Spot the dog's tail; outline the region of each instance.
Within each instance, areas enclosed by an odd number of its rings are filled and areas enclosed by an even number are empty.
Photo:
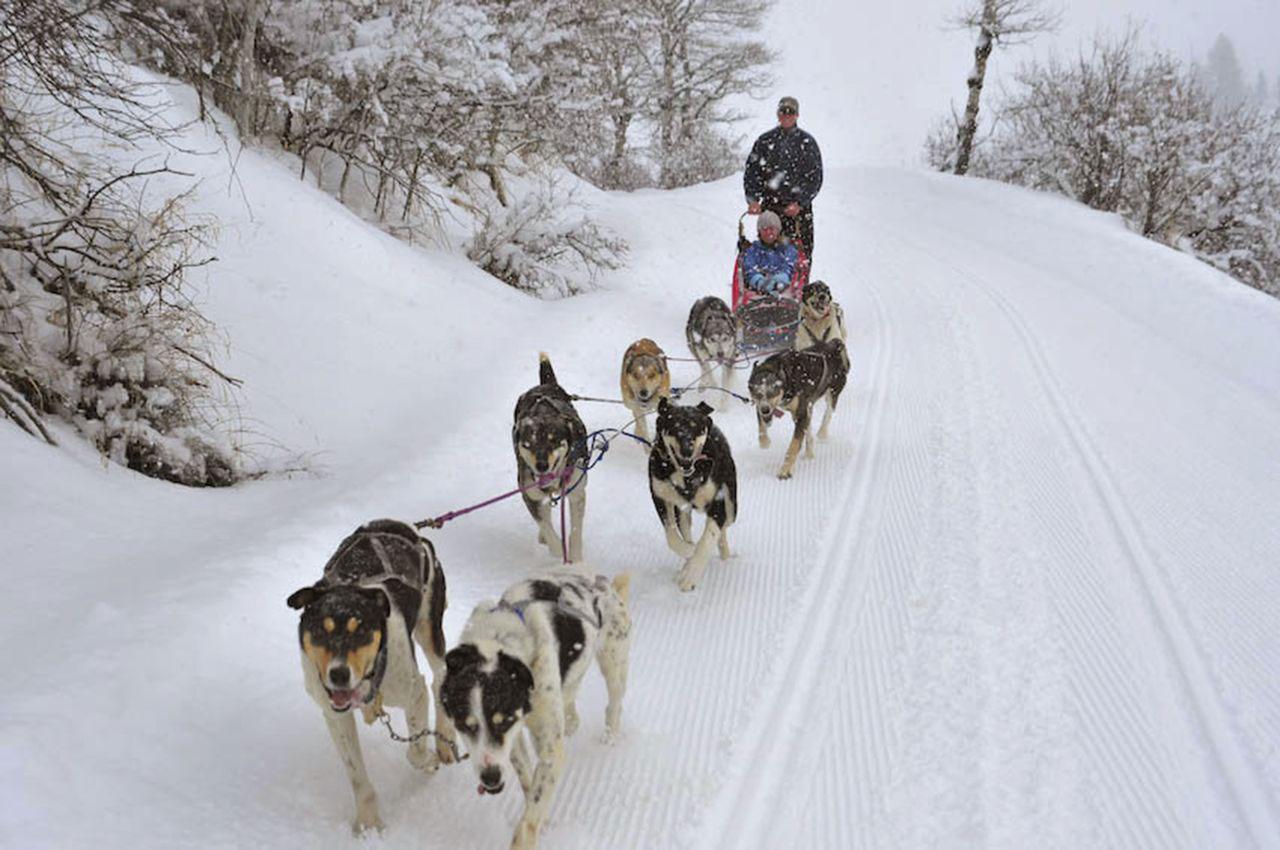
[[[624,604],[628,602],[629,598],[629,588],[631,580],[631,573],[623,573],[614,577],[611,583],[613,588]]]
[[[539,380],[540,384],[547,384],[558,385],[558,381],[552,367],[549,356],[546,352],[540,352],[539,359]]]

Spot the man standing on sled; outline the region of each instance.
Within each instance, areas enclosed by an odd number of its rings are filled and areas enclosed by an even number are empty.
[[[749,213],[758,214],[763,210],[775,212],[781,217],[783,234],[798,244],[811,260],[813,252],[813,217],[812,204],[822,185],[823,175],[821,156],[817,142],[811,135],[797,127],[798,101],[789,95],[779,101],[777,114],[778,126],[762,134],[754,144],[744,169],[744,187]]]

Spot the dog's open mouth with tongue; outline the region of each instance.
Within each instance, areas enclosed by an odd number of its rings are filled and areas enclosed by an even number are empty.
[[[359,682],[352,688],[334,688],[326,686],[326,690],[332,709],[337,712],[342,713],[356,706],[361,706],[371,701],[373,690],[373,683],[368,677]]]

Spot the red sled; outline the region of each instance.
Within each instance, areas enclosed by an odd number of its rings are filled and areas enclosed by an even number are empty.
[[[739,352],[743,357],[791,348],[800,320],[800,306],[801,292],[809,277],[809,260],[802,248],[797,244],[798,257],[789,285],[779,294],[759,293],[747,287],[743,278],[743,260],[745,252],[751,243],[745,237],[743,220],[746,213],[738,221],[738,251],[732,274],[732,307],[739,329]]]

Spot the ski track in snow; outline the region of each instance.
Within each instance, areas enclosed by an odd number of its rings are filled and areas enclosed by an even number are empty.
[[[1147,604],[1143,606],[1160,635],[1197,718],[1200,729],[1207,735],[1210,751],[1226,781],[1226,789],[1253,842],[1260,847],[1280,846],[1280,832],[1260,777],[1255,774],[1232,731],[1204,658],[1204,652],[1186,621],[1182,605],[1169,588],[1167,577],[1152,557],[1144,533],[1103,458],[1062,391],[1032,329],[1006,296],[963,267],[951,262],[952,267],[986,295],[1007,318],[1035,370],[1040,387],[1064,436],[1081,462],[1089,486],[1133,575],[1137,578]]]
[[[1174,672],[1184,686],[1226,783],[1237,817],[1243,818],[1255,846],[1274,846],[1277,837],[1265,790],[1232,736],[1197,648],[1143,543],[1142,535],[1095,449],[1067,403],[1032,332],[1009,300],[951,259],[939,258],[932,248],[882,232],[878,234],[950,268],[1000,312],[1033,366],[1032,387],[1042,398],[1036,400],[1059,429],[1059,443],[1071,449],[1078,472],[1067,491],[1041,493],[1031,509],[1049,522],[1044,539],[1075,559],[1038,558],[1033,539],[1017,550],[1023,560],[1050,567],[1052,604],[1060,610],[1064,634],[1086,676],[1072,684],[1088,734],[1080,738],[1087,746],[1108,745],[1091,753],[1107,770],[1093,781],[1115,781],[1122,809],[1146,815],[1126,825],[1118,810],[1101,821],[1118,829],[1103,840],[1106,846],[1204,846],[1208,840],[1177,797],[1178,773],[1161,749],[1141,694],[1130,694],[1136,672],[1124,657],[1124,645],[1105,616],[1113,590],[1080,569],[1089,559],[1088,544],[1064,520],[1074,513],[1066,494],[1091,493],[1111,532],[1116,546],[1142,590],[1152,626],[1162,635],[1176,662]],[[1062,477],[1044,457],[1044,446],[1018,446],[1018,435],[991,418],[982,430],[991,445],[986,457],[1011,456],[1024,483],[1047,485]],[[986,846],[1018,846],[1025,838],[1015,831],[1004,841],[975,824],[974,840]],[[898,837],[904,846],[934,846],[940,838],[917,832]],[[1049,844],[1067,847],[1095,843],[1084,837],[1050,833]],[[963,595],[983,585],[970,579],[951,589]],[[988,704],[981,710],[988,726],[1001,714]],[[965,833],[962,822],[943,832],[942,839]],[[1018,787],[1007,774],[999,784],[1004,794]],[[1016,504],[1001,523],[1008,527],[1019,518]],[[982,306],[971,302],[963,309],[968,316],[980,315]],[[963,687],[949,696],[963,708],[966,691]],[[997,800],[986,805],[996,823],[1008,822],[996,814]],[[952,791],[966,786],[951,779],[940,784]],[[1153,769],[1167,781],[1167,788],[1152,782]],[[982,332],[988,339],[998,323],[986,322]],[[998,400],[979,405],[979,409],[1000,410]],[[1095,805],[1105,805],[1110,794],[1097,794]],[[980,658],[988,664],[999,653],[986,652]],[[938,825],[936,816],[920,821],[927,826]],[[985,745],[988,760],[1000,749]],[[1001,601],[984,592],[985,605]],[[1025,707],[1013,716],[1036,716]],[[877,232],[873,222],[863,221],[867,232]],[[1008,347],[993,347],[995,354],[1008,354]],[[940,748],[926,744],[922,749],[936,754]],[[1030,691],[1044,696],[1043,685]],[[1002,376],[1002,385],[1017,386]],[[1005,576],[1006,587],[1018,588]]]

